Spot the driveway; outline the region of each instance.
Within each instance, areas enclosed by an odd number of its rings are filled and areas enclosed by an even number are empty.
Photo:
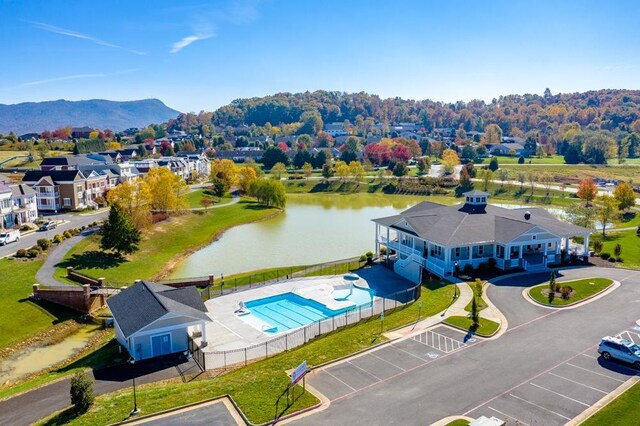
[[[132,366],[128,364],[92,371],[95,382],[94,389],[96,395],[112,392],[132,386],[132,378],[136,376],[136,385],[190,375],[199,374],[200,370],[193,360],[186,360],[180,356],[169,356],[153,360],[141,361]],[[0,425],[28,425],[70,405],[70,377],[2,401],[0,401]],[[143,411],[145,407],[140,407]]]
[[[413,366],[392,362],[402,369],[393,374],[388,373],[390,358],[366,360],[369,364],[360,366],[376,377],[363,373],[360,382],[348,375],[344,376],[348,392],[343,393],[337,383],[329,387],[322,383],[335,366],[319,370],[309,376],[308,383],[321,389],[331,389],[326,395],[332,403],[325,410],[293,422],[301,425],[348,424],[386,425],[391,424],[429,424],[451,415],[497,416],[512,424],[519,423],[560,425],[581,412],[596,398],[608,392],[639,372],[620,364],[603,362],[597,357],[596,346],[602,336],[619,334],[631,330],[640,316],[640,273],[626,270],[592,267],[562,271],[563,279],[603,276],[618,280],[623,284],[611,293],[577,309],[551,310],[535,306],[524,300],[521,294],[523,286],[545,281],[549,274],[526,275],[503,279],[489,289],[488,296],[507,317],[509,328],[499,339],[468,342],[462,347],[444,346],[450,352],[444,352],[433,345],[435,339],[426,337],[417,343],[427,342],[422,354],[410,351],[421,358]],[[580,398],[578,389],[586,385],[594,389]],[[561,411],[557,404],[571,407]],[[415,346],[415,341],[401,344]],[[491,409],[497,409],[507,414],[501,414]]]

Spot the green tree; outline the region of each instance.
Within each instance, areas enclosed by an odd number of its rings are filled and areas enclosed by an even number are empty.
[[[621,255],[622,251],[622,246],[618,242],[614,248],[614,254],[617,260],[618,259],[619,259]]]
[[[264,179],[258,179],[252,183],[249,192],[249,194],[255,197],[259,203],[269,207],[273,207],[284,208],[286,204],[286,195],[284,186],[281,181],[277,181]]]
[[[101,232],[101,241],[100,246],[102,250],[113,250],[120,256],[123,254],[130,254],[138,250],[138,245],[140,241],[140,232],[136,227],[134,223],[125,212],[117,203],[111,206],[107,222],[103,226]]]
[[[613,195],[618,204],[618,210],[623,211],[629,209],[635,206],[636,201],[635,194],[632,187],[628,183],[622,182],[617,185],[614,191]]]
[[[84,370],[75,373],[71,379],[70,390],[70,398],[75,410],[80,413],[86,411],[93,403],[95,398],[93,386],[93,381]]]
[[[498,179],[501,181],[501,189],[504,188],[504,183],[509,180],[509,170],[507,169],[498,169],[497,174]]]
[[[398,162],[393,169],[393,175],[397,177],[401,177],[406,175],[408,173],[408,169],[407,165],[403,162]]]
[[[286,165],[288,164],[289,160],[288,156],[278,147],[271,146],[265,150],[262,156],[261,160],[266,170],[270,170],[276,163],[280,162]]]
[[[484,169],[479,171],[478,175],[481,180],[482,180],[483,184],[483,190],[486,191],[488,190],[488,186],[493,177],[493,172],[488,169]]]
[[[606,236],[606,227],[609,222],[615,217],[618,206],[614,197],[607,195],[602,195],[597,197],[595,202],[596,210],[596,214],[601,224],[602,228],[602,233],[603,237]]]
[[[493,172],[494,172],[499,169],[499,167],[498,158],[495,156],[493,156],[490,161],[489,165],[489,169]]]
[[[324,179],[328,181],[334,174],[334,170],[329,163],[325,163],[322,168],[322,175]]]
[[[419,172],[420,175],[424,175],[424,174],[428,173],[431,167],[431,161],[429,157],[422,157],[418,159],[417,164],[417,168]]]
[[[307,162],[303,164],[302,169],[305,176],[307,180],[311,176],[313,172],[313,168],[311,164]]]
[[[273,176],[276,177],[279,181],[282,177],[286,172],[286,167],[284,163],[280,162],[278,162],[273,165],[270,171]]]

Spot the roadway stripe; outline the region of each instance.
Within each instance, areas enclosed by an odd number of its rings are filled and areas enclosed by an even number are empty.
[[[358,369],[371,376],[377,380],[379,381],[382,380],[382,379],[373,374],[366,370],[352,363],[351,361],[347,361],[347,363]]]
[[[322,370],[322,372],[325,372],[339,382],[343,384],[349,388],[353,391],[356,391],[356,389],[346,383],[328,371],[326,370]]]
[[[583,367],[577,366],[568,362],[566,364],[575,368],[577,368],[594,374],[622,383],[626,382],[624,381],[601,373],[595,372],[593,371]]]
[[[372,351],[372,352],[368,354],[371,355],[388,364],[404,372],[406,370],[399,366],[386,360],[383,358],[376,355],[375,354],[376,351]]]
[[[585,407],[589,407],[590,405],[577,400],[560,393],[554,391],[539,385],[538,385],[531,382],[529,384],[533,386],[549,392],[557,395],[567,399],[585,406]]]
[[[521,424],[525,426],[529,426],[528,424],[512,416],[498,410],[490,406],[487,406],[487,408],[496,412],[501,415],[509,418],[512,419],[518,423],[516,424]]]
[[[551,372],[547,373],[549,374],[562,379],[585,387],[594,390],[603,394],[607,394],[610,393],[599,389],[573,380]]]
[[[553,414],[554,414],[569,421],[571,420],[571,419],[563,415],[539,405],[512,394],[510,392],[509,396],[510,396],[526,403]]]
[[[583,353],[582,355],[589,358],[596,360],[598,358],[596,357],[591,355],[585,354]]]

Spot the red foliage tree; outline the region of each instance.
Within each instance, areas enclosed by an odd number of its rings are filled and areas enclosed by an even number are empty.
[[[586,205],[589,206],[592,201],[596,198],[598,192],[595,181],[591,178],[587,178],[580,181],[579,186],[577,191],[577,195],[581,200],[585,201]]]
[[[393,148],[392,153],[392,158],[396,160],[397,161],[404,162],[408,161],[411,157],[411,154],[407,146],[406,146],[402,144],[398,144]]]
[[[390,159],[391,155],[391,151],[388,145],[378,144],[370,144],[364,147],[364,152],[365,158],[367,158],[372,164],[377,165],[381,165],[387,163]]]

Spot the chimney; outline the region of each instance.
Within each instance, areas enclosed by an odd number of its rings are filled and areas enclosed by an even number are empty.
[[[524,215],[525,220],[530,220],[531,216],[531,213],[528,211],[526,211]]]

